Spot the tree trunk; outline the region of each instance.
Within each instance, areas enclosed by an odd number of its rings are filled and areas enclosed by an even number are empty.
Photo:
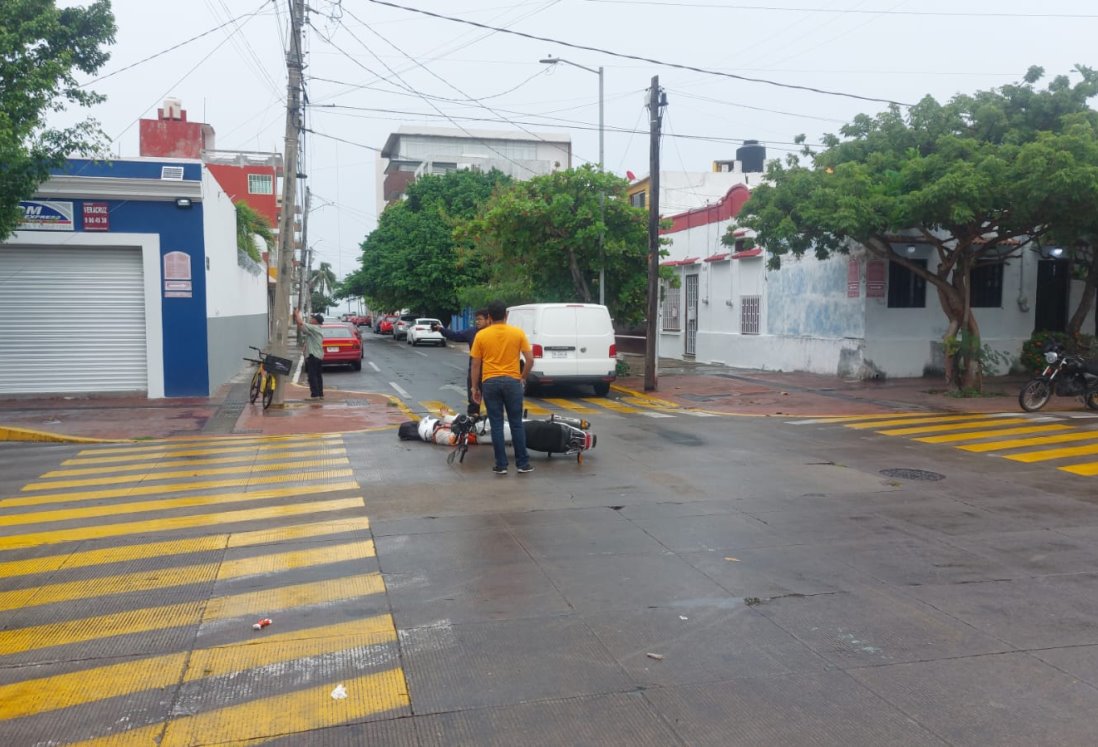
[[[946,289],[936,285],[941,306],[948,320],[946,330],[943,336],[945,380],[947,384],[953,384],[957,382],[957,376],[959,372],[959,360],[957,342],[957,335],[961,329],[963,317],[963,303],[954,288]]]
[[[582,303],[590,303],[592,299],[591,293],[583,274],[580,268],[574,251],[569,250],[568,255],[569,268],[575,289]]]
[[[1069,323],[1067,330],[1073,338],[1078,338],[1082,330],[1082,326],[1092,311],[1098,284],[1098,255],[1091,260],[1080,301]]]

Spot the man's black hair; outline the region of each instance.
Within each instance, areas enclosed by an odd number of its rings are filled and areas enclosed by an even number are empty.
[[[507,312],[506,305],[501,301],[493,301],[488,304],[487,309],[489,318],[494,322],[502,321],[506,318]]]
[[[318,324],[323,324],[324,320],[324,315],[319,312],[312,314],[312,319]]]
[[[474,317],[479,316],[486,318],[489,318],[488,308],[480,308],[474,311]]]

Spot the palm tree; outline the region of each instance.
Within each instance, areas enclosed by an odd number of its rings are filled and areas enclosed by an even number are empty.
[[[331,296],[338,282],[329,262],[321,262],[318,268],[310,273],[310,286],[312,290],[321,294],[327,297]]]
[[[236,237],[238,250],[257,262],[262,261],[254,242],[254,236],[259,235],[265,243],[269,252],[274,248],[275,238],[267,219],[244,202],[237,202],[235,205],[237,230]]]

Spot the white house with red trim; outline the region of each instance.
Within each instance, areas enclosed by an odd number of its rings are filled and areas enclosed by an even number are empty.
[[[696,360],[742,368],[809,372],[859,378],[921,376],[944,369],[943,339],[947,321],[932,286],[899,264],[867,255],[864,249],[825,260],[783,258],[781,270],[768,270],[765,248],[755,246],[750,232],[735,229],[735,218],[751,194],[746,184],[735,184],[717,203],[671,216],[672,226],[662,232],[669,254],[660,263],[676,272],[675,282],[662,281],[658,349],[661,357]],[[1034,329],[1064,330],[1082,287],[1071,279],[1069,262],[1052,252],[1015,247],[1006,261],[985,264],[974,270],[972,302],[984,344],[1015,359]],[[913,260],[925,262],[932,271],[938,259],[931,246],[897,236],[895,247]],[[730,226],[742,242],[730,248],[720,241]]]

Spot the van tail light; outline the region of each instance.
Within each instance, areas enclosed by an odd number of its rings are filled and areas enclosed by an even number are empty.
[[[612,343],[609,347],[609,353],[608,357],[612,359],[616,357],[617,353],[616,348],[616,344]]]
[[[543,358],[543,347],[539,344],[532,344],[533,356],[535,358]]]

